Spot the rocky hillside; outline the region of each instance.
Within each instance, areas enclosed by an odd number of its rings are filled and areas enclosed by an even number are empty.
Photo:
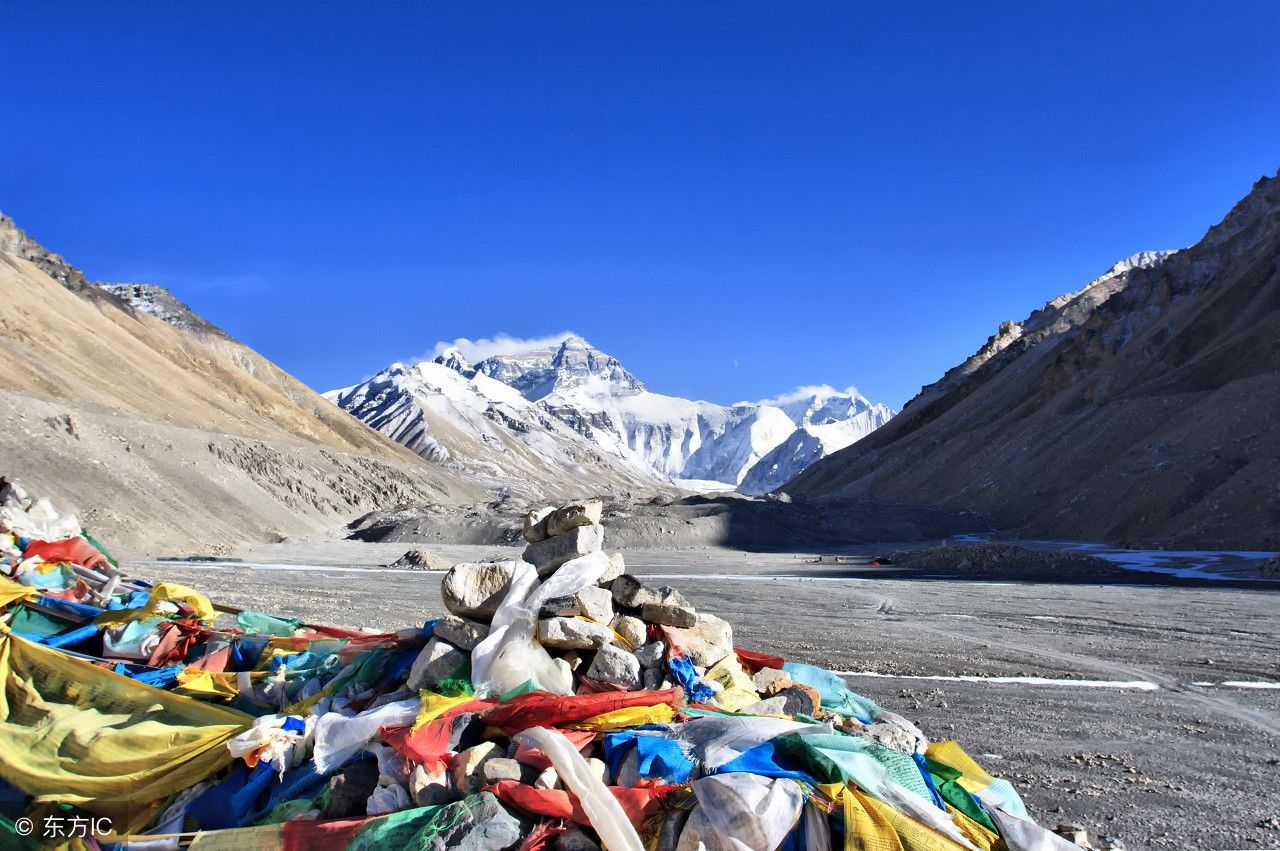
[[[1079,291],[1055,300],[1020,323],[1005,323],[974,356],[922,391],[889,424],[850,447],[815,464],[784,488],[795,497],[815,500],[851,497],[929,503],[984,514],[1001,527],[1036,536],[1187,547],[1280,549],[1280,259],[1280,179],[1265,178],[1193,247],[1170,254],[1139,254]]]
[[[97,286],[61,257],[41,247],[5,217],[0,217],[0,416],[0,474],[16,476],[77,510],[82,521],[125,548],[150,550],[216,546],[325,528],[369,510],[415,500],[450,501],[483,498],[483,490],[423,460],[339,411],[296,379],[191,312],[163,288],[146,285]]]
[[[573,335],[552,344],[471,363],[456,348],[443,351],[435,360],[407,367],[397,363],[363,384],[324,394],[356,417],[428,458],[449,457],[472,467],[480,462],[506,476],[531,474],[519,453],[494,455],[517,443],[535,449],[547,469],[540,477],[571,471],[574,479],[623,481],[632,489],[637,479],[651,488],[675,484],[696,489],[735,489],[760,495],[790,478],[810,463],[853,442],[889,420],[893,412],[854,393],[825,387],[809,388],[772,403],[740,403],[728,406],[653,393],[615,358]],[[470,450],[456,451],[446,445],[470,434],[483,442]]]

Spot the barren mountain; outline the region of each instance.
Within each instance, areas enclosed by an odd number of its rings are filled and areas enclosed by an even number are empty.
[[[443,502],[484,498],[483,491],[428,463],[338,410],[294,378],[190,311],[163,288],[147,285],[96,286],[62,258],[31,240],[6,217],[0,217],[0,424],[0,474],[17,476],[63,505],[76,507],[82,522],[126,548],[184,548],[275,537],[322,528],[371,509],[420,500]]]
[[[1003,528],[1037,536],[1173,546],[1280,549],[1280,207],[1280,179],[1266,178],[1195,246],[1172,254],[1151,253],[1131,258],[1080,291],[1055,300],[1020,323],[1006,323],[973,357],[921,391],[891,422],[854,445],[814,464],[784,488],[795,497],[816,500],[848,497],[933,504],[981,513]]]

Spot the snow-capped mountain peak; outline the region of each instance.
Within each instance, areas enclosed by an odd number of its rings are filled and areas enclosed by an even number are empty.
[[[470,362],[458,346],[443,346],[434,360],[407,367],[397,363],[361,385],[325,394],[357,417],[427,457],[456,464],[465,461],[459,448],[449,452],[434,435],[450,429],[480,437],[482,452],[494,459],[472,467],[515,473],[510,438],[542,455],[550,465],[563,467],[567,481],[583,477],[582,465],[567,464],[552,446],[567,447],[569,456],[579,459],[587,446],[608,466],[620,465],[656,485],[695,481],[699,487],[737,487],[746,493],[764,493],[782,484],[813,461],[852,443],[888,420],[894,413],[851,390],[840,391],[828,386],[808,386],[772,400],[724,405],[653,393],[615,358],[572,333]]]
[[[645,392],[645,385],[623,367],[618,360],[594,347],[581,336],[571,335],[559,343],[522,352],[489,357],[475,365],[475,370],[515,388],[530,401],[538,401],[552,394],[590,386],[592,394],[604,390],[613,395]]]
[[[475,373],[475,368],[456,346],[450,346],[441,352],[432,362],[439,364],[453,370],[466,377],[472,377]]]

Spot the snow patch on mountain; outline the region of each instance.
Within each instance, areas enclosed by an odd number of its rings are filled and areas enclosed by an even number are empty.
[[[176,328],[189,331],[221,334],[220,330],[197,314],[187,305],[176,298],[170,290],[160,285],[137,283],[97,283],[96,287],[110,293],[125,302],[137,312],[153,316]]]

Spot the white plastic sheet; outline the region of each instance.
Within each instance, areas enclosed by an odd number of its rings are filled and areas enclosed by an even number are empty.
[[[321,715],[315,724],[314,759],[318,773],[325,775],[340,767],[367,747],[382,726],[409,726],[416,719],[421,707],[421,699],[414,698],[393,703],[350,717],[332,711]]]
[[[995,824],[1009,851],[1079,851],[1078,846],[1032,822],[1013,816],[996,806],[989,805],[985,808]],[[983,802],[990,804],[984,797]],[[983,798],[981,791],[978,798]]]
[[[260,749],[259,761],[274,766],[282,777],[287,769],[301,765],[309,757],[316,721],[313,715],[302,720],[304,725],[303,731],[287,731],[282,728],[289,715],[268,715],[257,718],[249,729],[229,740],[226,746],[233,757],[240,758]]]
[[[683,829],[677,851],[696,851],[704,848],[708,851],[774,851],[799,822],[806,797],[798,782],[787,779],[772,779],[746,773],[735,772],[701,778],[691,785],[699,803]]]
[[[501,695],[531,680],[544,690],[560,694],[571,694],[573,689],[572,672],[562,660],[552,658],[536,639],[537,614],[547,600],[571,595],[597,582],[608,566],[608,558],[602,553],[593,553],[565,563],[545,583],[539,584],[536,571],[533,566],[523,561],[516,562],[510,588],[491,624],[489,634],[472,652],[472,677],[476,694],[483,697]]]
[[[538,749],[547,756],[567,789],[577,797],[594,830],[600,835],[603,847],[611,851],[644,851],[644,844],[615,797],[574,746],[559,732],[535,726],[520,733],[515,738],[516,742]]]

